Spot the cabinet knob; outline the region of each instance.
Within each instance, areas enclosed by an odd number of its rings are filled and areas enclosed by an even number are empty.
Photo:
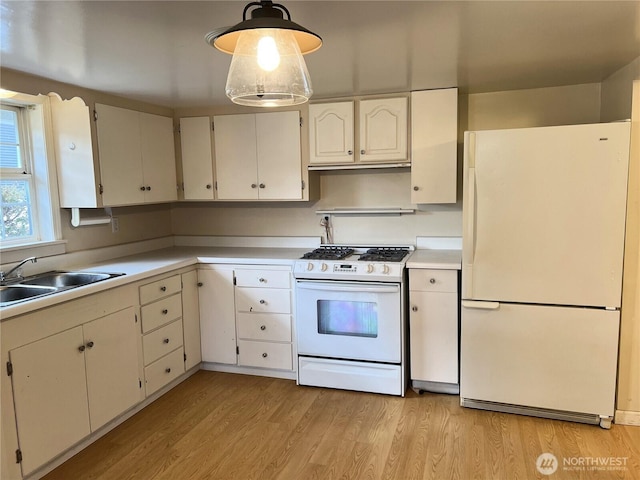
[[[266,301],[262,299],[258,302],[261,304],[266,304]]]
[[[436,279],[434,278],[432,278],[428,281],[432,284],[435,284],[436,283]]]
[[[262,331],[266,330],[266,326],[265,325],[261,325],[260,328]]]
[[[78,349],[80,352],[84,352],[86,347],[84,346],[86,345],[82,345],[78,347]]]
[[[171,368],[169,367],[165,369],[166,374],[167,373],[170,373],[171,372]]]
[[[207,184],[206,187],[206,189],[211,189],[212,187],[212,185],[211,184]]]
[[[88,347],[86,348],[92,348],[94,346],[94,342],[93,341],[89,341],[86,346]]]
[[[262,182],[259,186],[259,188],[263,189],[265,188],[265,184],[263,183]]]
[[[418,186],[414,186],[413,189],[414,191],[418,191],[419,189],[419,187]]]
[[[411,310],[414,312],[417,312],[418,311],[418,307],[416,306],[412,306]]]
[[[363,148],[360,152],[361,155],[364,155],[365,154],[365,150]]]
[[[198,282],[197,285],[198,287],[202,287],[203,285],[203,283],[202,282]]]
[[[163,338],[163,342],[164,344],[168,344],[170,343],[170,339],[169,338],[165,338],[164,340]]]
[[[164,315],[168,314],[168,310],[167,309],[163,309],[161,313]]]
[[[266,352],[262,354],[263,359],[264,358],[267,358],[268,356],[268,355]]]
[[[348,150],[347,153],[349,155],[353,155],[353,151],[352,150]]]
[[[251,188],[253,189],[257,188],[257,185],[255,184],[251,184]]]
[[[261,283],[265,283],[266,281],[266,279],[264,278],[259,278],[259,282]]]
[[[167,287],[165,286],[161,286],[160,289],[163,293],[164,292],[167,290]]]
[[[146,189],[148,191],[152,190],[151,189],[151,186],[147,186]]]
[[[145,191],[145,189],[146,191],[145,186],[141,186],[140,189],[141,191]]]

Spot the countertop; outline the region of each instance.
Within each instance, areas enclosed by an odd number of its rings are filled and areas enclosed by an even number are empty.
[[[270,265],[290,265],[308,251],[308,248],[223,247],[174,247],[118,258],[102,262],[81,266],[72,270],[111,273],[124,273],[125,275],[49,295],[4,307],[0,311],[0,319],[4,321],[12,317],[79,298],[83,296],[99,292],[200,263],[204,264],[211,263]]]
[[[406,268],[425,269],[451,269],[460,270],[462,265],[462,254],[461,250],[424,249],[423,249],[417,249],[411,254],[406,263]]]

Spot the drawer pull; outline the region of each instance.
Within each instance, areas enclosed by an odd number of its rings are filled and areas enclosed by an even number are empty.
[[[266,326],[265,325],[261,325],[260,328],[262,331],[266,330]]]
[[[436,283],[436,279],[434,278],[432,278],[428,281],[432,284],[435,284]]]
[[[266,301],[262,299],[258,302],[261,304],[266,304]]]
[[[164,315],[168,314],[168,310],[167,309],[163,309],[161,313]]]
[[[264,278],[259,278],[259,282],[262,283],[266,283],[266,279]]]
[[[268,356],[268,355],[266,352],[262,354],[263,359],[264,358],[267,358]]]
[[[416,306],[412,306],[411,310],[414,312],[417,312],[418,311],[418,307]]]
[[[168,289],[167,288],[166,286],[162,286],[161,288],[160,286],[160,290],[163,292],[164,292]]]
[[[163,341],[164,344],[168,344],[170,343],[170,339],[169,338],[165,338]]]
[[[169,367],[165,369],[166,374],[167,373],[170,373],[171,372],[171,368]]]

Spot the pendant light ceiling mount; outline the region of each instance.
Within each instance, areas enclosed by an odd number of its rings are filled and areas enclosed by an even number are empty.
[[[306,102],[313,92],[308,72],[302,55],[316,51],[322,46],[322,40],[318,35],[291,21],[291,16],[286,7],[268,0],[248,3],[244,9],[242,22],[234,26],[209,32],[205,37],[206,42],[222,52],[233,55],[226,86],[226,94],[234,103],[251,106],[274,106],[293,105]],[[247,13],[253,7],[258,7],[251,10],[251,18],[247,20]]]

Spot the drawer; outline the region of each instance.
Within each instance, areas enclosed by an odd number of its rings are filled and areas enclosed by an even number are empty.
[[[291,342],[292,338],[291,331],[291,316],[287,314],[242,313],[236,315],[238,338],[250,340],[271,341]]]
[[[184,361],[184,352],[182,346],[145,367],[145,377],[146,395],[148,396],[161,388],[185,372]]]
[[[144,364],[147,365],[183,345],[183,334],[182,321],[178,319],[167,325],[143,336],[143,344]]]
[[[291,291],[288,289],[271,289],[239,287],[235,288],[236,312],[271,313],[291,313]]]
[[[242,287],[282,288],[283,289],[287,289],[291,287],[290,278],[291,273],[287,270],[247,270],[239,269],[234,272],[236,280],[236,285]]]
[[[174,275],[174,276],[144,285],[139,287],[140,304],[143,305],[173,294],[181,291],[181,279],[180,275]]]
[[[409,269],[409,290],[414,291],[451,292],[458,292],[458,270],[443,270],[421,269]]]
[[[174,320],[181,317],[182,313],[181,293],[177,293],[169,297],[141,307],[142,327],[143,333],[153,330]]]
[[[239,352],[238,365],[285,370],[292,370],[293,366],[291,344],[286,344],[240,340],[238,342]]]

